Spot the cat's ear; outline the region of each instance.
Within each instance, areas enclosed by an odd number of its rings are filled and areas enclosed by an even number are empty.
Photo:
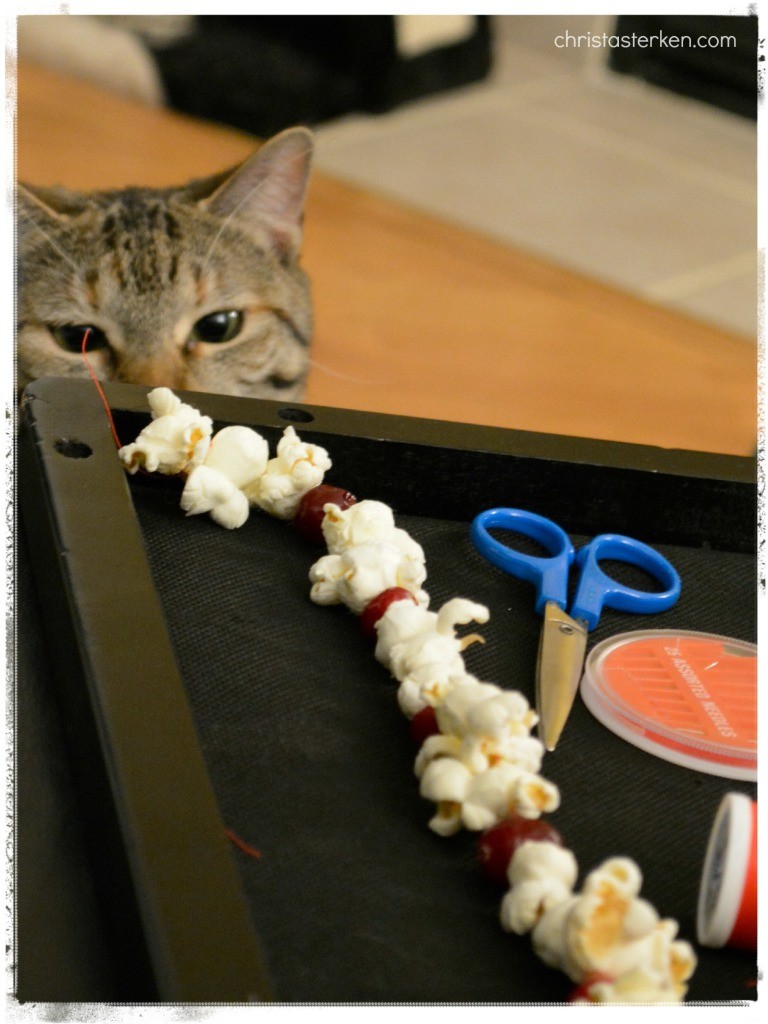
[[[30,215],[41,215],[46,218],[60,222],[66,219],[68,215],[79,212],[82,208],[82,197],[77,194],[62,189],[31,186],[18,182],[16,188],[17,206],[20,213]]]
[[[34,188],[30,185],[26,185],[19,181],[16,184],[16,201],[18,212],[30,216],[36,214],[58,221],[63,220],[63,211],[55,209],[55,196],[52,201],[45,188]]]
[[[220,216],[234,216],[248,220],[267,230],[275,248],[283,257],[296,256],[301,244],[303,213],[313,149],[313,135],[308,129],[297,127],[282,132],[268,141],[224,180],[204,202],[205,207]]]

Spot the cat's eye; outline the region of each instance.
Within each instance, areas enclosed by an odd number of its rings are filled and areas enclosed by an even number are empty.
[[[86,351],[93,351],[108,347],[108,340],[103,331],[90,325],[57,325],[50,328],[53,338],[60,347],[69,352],[78,353],[82,351],[85,336],[88,331]]]
[[[235,310],[224,310],[209,314],[199,319],[195,324],[192,331],[190,340],[194,342],[198,341],[216,344],[229,341],[236,337],[242,328],[243,320],[242,312]]]

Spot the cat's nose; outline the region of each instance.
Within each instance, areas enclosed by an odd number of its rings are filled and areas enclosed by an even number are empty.
[[[152,387],[184,388],[186,375],[179,359],[171,354],[159,357],[141,359],[128,357],[119,358],[113,379],[128,383],[139,384]]]

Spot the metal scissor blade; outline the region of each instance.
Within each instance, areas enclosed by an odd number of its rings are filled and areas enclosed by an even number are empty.
[[[587,630],[584,624],[570,616],[554,602],[548,602],[545,607],[544,622],[541,633],[538,658],[536,682],[536,700],[539,719],[538,734],[548,751],[554,750],[573,704],[580,680],[586,652]]]

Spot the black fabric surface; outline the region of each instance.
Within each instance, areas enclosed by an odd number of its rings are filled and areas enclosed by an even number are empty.
[[[223,531],[206,517],[184,518],[175,489],[141,486],[133,486],[135,504],[225,826],[262,852],[259,860],[236,853],[253,918],[265,946],[278,1000],[289,1002],[558,1002],[567,998],[572,983],[537,960],[527,939],[505,934],[497,923],[501,893],[481,877],[473,861],[476,837],[466,833],[444,840],[426,828],[433,806],[421,798],[412,768],[415,752],[395,697],[397,684],[375,660],[354,616],[343,607],[321,608],[309,601],[308,567],[324,552],[296,536],[290,525],[255,512],[241,530]],[[562,807],[549,818],[576,854],[583,875],[611,854],[632,856],[644,872],[643,896],[679,923],[681,936],[695,943],[695,904],[707,839],[721,795],[733,790],[754,794],[755,787],[669,764],[629,745],[600,725],[578,699],[557,750],[544,759],[543,773],[561,788]],[[465,522],[398,516],[398,520],[425,548],[432,608],[457,594],[488,604],[492,620],[480,629],[487,642],[465,652],[467,668],[482,679],[522,691],[531,702],[540,620],[533,611],[533,589],[495,569],[474,552]],[[613,634],[649,627],[706,631],[755,640],[754,559],[747,555],[664,547],[683,579],[682,599],[667,613],[642,618],[608,611],[591,637],[590,646]],[[756,998],[756,957],[738,951],[697,949],[700,962],[690,988],[689,1001],[750,1000]]]

